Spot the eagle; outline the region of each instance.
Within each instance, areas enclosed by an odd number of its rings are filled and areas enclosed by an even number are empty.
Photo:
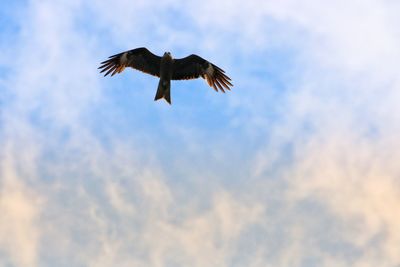
[[[113,55],[106,60],[100,63],[100,73],[105,72],[104,76],[110,74],[112,76],[123,71],[127,66],[143,72],[160,78],[154,101],[164,98],[171,105],[170,87],[171,89],[171,80],[180,80],[195,79],[201,77],[207,81],[208,85],[218,92],[219,90],[225,93],[225,90],[229,90],[233,86],[230,79],[221,68],[197,55],[193,54],[183,58],[177,59],[172,58],[171,53],[166,51],[162,57],[154,54],[144,47],[141,47]]]

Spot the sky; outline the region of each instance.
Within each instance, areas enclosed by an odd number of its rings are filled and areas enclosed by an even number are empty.
[[[231,0],[177,1],[170,0],[106,1],[63,0],[21,1],[5,1],[0,12],[0,267],[90,267],[94,266],[215,267],[334,267],[400,267],[400,67],[400,2],[389,0],[352,0],[322,1],[318,0],[246,1]],[[156,78],[131,69],[110,78],[98,74],[99,63],[115,53],[144,46],[159,56],[169,50],[175,58],[197,54],[219,66],[232,78],[234,88],[225,94],[215,92],[202,79],[172,82],[172,106],[163,101],[153,102],[158,82]]]

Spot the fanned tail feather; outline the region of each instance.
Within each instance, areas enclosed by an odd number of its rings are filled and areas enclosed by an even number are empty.
[[[166,80],[160,79],[158,86],[158,88],[154,99],[155,101],[163,98],[170,104],[171,104],[170,89],[171,84],[169,80]]]

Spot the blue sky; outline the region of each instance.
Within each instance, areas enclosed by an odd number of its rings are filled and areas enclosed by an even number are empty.
[[[8,267],[53,266],[153,266],[157,267],[202,266],[296,266],[301,267],[324,266],[399,267],[400,227],[400,143],[398,136],[400,129],[400,84],[398,63],[400,59],[399,4],[393,1],[254,1],[178,1],[107,1],[59,0],[55,1],[17,1],[4,3],[0,12],[0,146],[0,265]],[[195,53],[222,67],[233,80],[234,88],[225,94],[214,92],[203,79],[172,83],[172,107],[162,101],[153,102],[158,79],[130,69],[111,78],[98,74],[99,63],[113,54],[144,45],[158,55],[168,50],[177,58]]]

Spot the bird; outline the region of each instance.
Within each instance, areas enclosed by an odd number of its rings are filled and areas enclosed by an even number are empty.
[[[108,59],[100,63],[100,73],[105,72],[104,76],[111,74],[112,77],[117,73],[121,73],[127,67],[129,67],[160,78],[154,100],[165,99],[171,106],[171,98],[170,94],[171,86],[171,80],[182,80],[195,79],[201,77],[216,91],[221,91],[225,94],[225,90],[230,90],[233,85],[230,78],[226,75],[224,70],[210,62],[197,55],[193,54],[183,58],[178,59],[174,59],[170,52],[165,52],[162,57],[158,56],[154,54],[144,47],[133,49],[110,56]]]

